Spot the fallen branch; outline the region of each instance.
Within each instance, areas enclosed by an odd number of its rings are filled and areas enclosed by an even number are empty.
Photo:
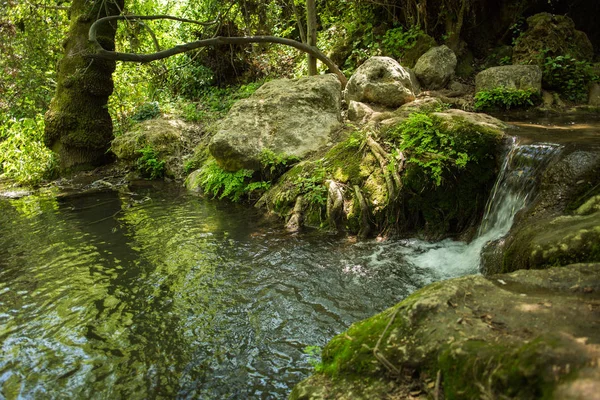
[[[290,39],[271,36],[224,37],[220,36],[177,45],[171,48],[153,53],[145,54],[126,53],[106,50],[102,46],[98,41],[97,34],[98,27],[102,24],[110,21],[125,20],[150,20],[167,19],[182,22],[198,24],[205,26],[214,24],[216,21],[208,22],[202,22],[165,15],[155,16],[149,16],[129,15],[127,16],[110,16],[99,19],[92,24],[89,30],[89,41],[93,43],[96,49],[96,53],[90,55],[91,58],[115,61],[137,62],[144,63],[162,59],[199,48],[210,46],[227,45],[234,45],[256,43],[275,43],[290,46],[313,56],[325,64],[332,72],[336,74],[341,83],[343,88],[346,86],[347,80],[345,76],[331,60],[316,48],[300,42]]]

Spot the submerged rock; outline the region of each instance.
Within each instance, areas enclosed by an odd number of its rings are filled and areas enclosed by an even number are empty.
[[[481,72],[476,75],[476,92],[493,89],[499,87],[521,90],[533,90],[535,93],[540,94],[542,85],[542,71],[538,66],[528,65],[509,65],[489,68]]]
[[[319,372],[295,387],[290,399],[333,399],[408,398],[409,393],[417,393],[425,397],[455,399],[500,398],[529,399],[545,398],[558,400],[592,398],[600,391],[600,346],[600,320],[598,309],[600,303],[599,264],[578,264],[542,271],[519,271],[512,274],[489,277],[470,276],[432,284],[416,292],[397,305],[373,317],[353,325],[345,332],[333,338],[324,348]]]
[[[414,71],[422,86],[428,89],[435,90],[444,88],[448,83],[453,78],[457,64],[457,59],[455,53],[448,47],[444,45],[431,49],[418,59]]]
[[[285,79],[274,80],[266,83],[249,98],[238,101],[219,124],[217,134],[212,138],[209,148],[212,155],[224,170],[233,171],[244,169],[258,170],[261,166],[260,160],[263,152],[267,150],[283,157],[291,157],[304,158],[309,154],[318,150],[330,142],[333,134],[339,128],[341,121],[341,84],[335,75],[329,74],[291,80]]]
[[[356,70],[349,80],[347,85],[345,98],[348,103],[352,101],[377,104],[389,107],[398,107],[413,100],[420,90],[416,79],[411,71],[401,66],[398,62],[391,58],[387,57],[371,57]]]

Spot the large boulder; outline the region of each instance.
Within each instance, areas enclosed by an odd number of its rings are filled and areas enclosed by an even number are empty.
[[[508,65],[489,68],[481,72],[476,75],[476,92],[493,89],[498,87],[502,87],[510,89],[529,90],[533,90],[540,95],[542,84],[542,71],[538,66],[528,65]]]
[[[568,54],[577,59],[591,61],[594,55],[594,50],[592,44],[585,33],[575,29],[575,25],[572,19],[566,16],[546,13],[542,13],[529,17],[527,20],[528,28],[519,38],[513,49],[513,58],[512,60],[514,64],[531,64],[542,65],[544,56],[551,57]]]
[[[348,103],[352,101],[378,104],[389,107],[398,107],[413,100],[420,90],[416,79],[411,71],[401,66],[398,62],[391,58],[387,57],[372,57],[360,66],[350,78],[347,85],[345,98]]]
[[[235,171],[241,169],[259,170],[261,156],[265,149],[283,157],[305,158],[309,153],[319,150],[330,142],[332,133],[341,125],[341,84],[334,74],[327,74],[291,80],[287,79],[274,80],[266,83],[249,98],[238,101],[219,124],[216,133],[209,146],[209,150],[220,166],[227,171]]]
[[[295,400],[322,399],[423,398],[468,399],[554,399],[558,400],[595,399],[600,389],[600,368],[598,361],[600,354],[600,319],[598,313],[600,264],[579,264],[539,271],[523,271],[490,277],[470,276],[432,284],[416,292],[397,305],[375,316],[352,325],[348,330],[333,338],[324,348],[319,372],[296,386],[289,398]]]
[[[449,81],[453,78],[457,64],[457,59],[455,54],[449,47],[442,45],[431,49],[419,58],[415,66],[414,72],[422,85],[428,89],[435,90],[444,88]]]

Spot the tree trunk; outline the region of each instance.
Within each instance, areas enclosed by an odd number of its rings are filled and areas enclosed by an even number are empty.
[[[87,57],[96,50],[88,41],[88,31],[93,22],[100,18],[112,15],[119,15],[124,5],[124,0],[73,0],[70,10],[70,29],[64,45],[64,56],[58,66],[58,78],[56,93],[45,116],[45,143],[59,156],[59,169],[63,172],[90,168],[107,162],[107,154],[113,135],[112,121],[107,108],[108,99],[113,90],[112,74],[116,65],[115,61],[92,59]],[[99,27],[99,40],[105,48],[114,50],[117,20]]]
[[[316,13],[316,5],[315,0],[307,0],[307,20],[308,42],[308,46],[316,47],[316,26],[317,22]],[[317,73],[316,58],[309,54],[308,57],[308,71],[309,75],[316,75]]]

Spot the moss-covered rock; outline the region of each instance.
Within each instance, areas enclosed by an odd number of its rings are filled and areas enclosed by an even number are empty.
[[[291,216],[298,196],[302,195],[306,211],[305,225],[327,226],[324,209],[328,195],[324,182],[332,180],[338,183],[344,200],[341,227],[351,234],[394,232],[404,235],[419,233],[430,238],[460,234],[477,222],[496,176],[497,158],[501,151],[504,124],[492,117],[455,110],[431,114],[438,126],[441,138],[433,138],[453,143],[452,151],[463,155],[465,164],[458,165],[454,155],[444,155],[446,161],[439,166],[439,179],[430,178],[431,153],[414,156],[415,149],[408,147],[400,152],[402,144],[398,132],[411,111],[401,109],[386,116],[394,122],[382,121],[383,131],[378,131],[373,127],[360,129],[348,127],[341,142],[311,159],[298,164],[282,176],[260,200],[258,206],[263,207],[286,219]],[[426,102],[423,107],[432,105]]]
[[[115,138],[112,142],[111,149],[118,159],[130,163],[140,158],[143,149],[152,149],[165,163],[165,172],[168,177],[182,178],[184,174],[185,156],[191,153],[194,146],[201,138],[202,133],[197,126],[178,120],[171,120],[159,118],[144,121],[136,125],[129,131]]]
[[[572,19],[566,16],[549,14],[550,13],[542,13],[529,17],[527,21],[528,28],[519,38],[513,49],[513,64],[532,64],[541,65],[543,62],[543,58],[547,56],[554,57],[561,55],[569,55],[579,60],[592,61],[594,54],[594,50],[592,44],[585,33],[575,29],[575,25]]]
[[[369,398],[372,392],[383,398],[410,392],[431,398],[437,391],[447,399],[500,398],[529,399],[575,399],[590,390],[590,381],[593,389],[600,389],[600,383],[589,379],[600,375],[597,359],[600,349],[596,344],[600,339],[600,319],[596,313],[599,299],[597,275],[600,271],[600,264],[578,264],[560,269],[554,268],[542,271],[520,271],[514,274],[490,277],[470,276],[433,284],[418,291],[397,305],[371,318],[353,325],[345,332],[332,339],[324,349],[320,372],[297,386],[292,393],[291,399],[321,399]]]

